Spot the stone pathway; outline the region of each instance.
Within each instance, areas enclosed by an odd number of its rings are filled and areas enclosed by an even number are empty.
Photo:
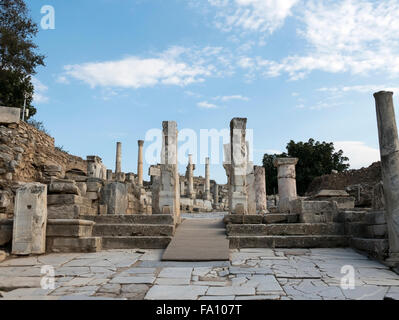
[[[156,300],[160,299],[239,300],[253,300],[354,299],[399,299],[399,276],[381,264],[355,252],[351,249],[244,249],[230,251],[230,261],[214,262],[161,262],[162,250],[115,250],[84,254],[52,254],[36,257],[7,259],[0,264],[0,294],[3,299],[107,299]],[[355,288],[346,290],[340,286],[343,275],[341,271],[344,266],[354,267]],[[48,283],[41,272],[48,270],[42,266],[53,266],[55,273],[55,289],[41,289],[41,284]]]
[[[165,261],[229,261],[229,241],[226,235],[225,226],[222,219],[185,219],[177,229],[174,237],[164,253],[162,260]]]

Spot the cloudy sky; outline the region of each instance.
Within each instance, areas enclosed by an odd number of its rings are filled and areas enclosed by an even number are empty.
[[[304,141],[310,138],[334,143],[349,157],[352,169],[367,166],[379,159],[378,138],[373,93],[383,89],[398,91],[399,85],[399,0],[374,1],[357,0],[83,0],[77,2],[61,0],[29,0],[32,17],[40,24],[42,6],[50,4],[55,8],[55,30],[40,30],[37,40],[41,50],[47,56],[45,68],[40,68],[34,80],[36,90],[35,101],[38,108],[36,119],[42,121],[56,140],[56,144],[79,156],[98,154],[109,168],[114,168],[115,142],[123,142],[123,170],[136,173],[137,140],[145,138],[147,130],[161,127],[162,120],[176,120],[180,129],[192,129],[199,133],[201,129],[225,129],[233,117],[248,117],[248,127],[254,131],[254,162],[260,165],[263,153],[284,151],[288,140]],[[212,178],[223,184],[226,179],[222,165],[212,165]],[[199,164],[196,174],[204,175],[203,166]]]

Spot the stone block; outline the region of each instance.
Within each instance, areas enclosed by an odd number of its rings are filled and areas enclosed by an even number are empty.
[[[0,106],[0,124],[19,124],[20,120],[20,114],[21,110],[20,108],[16,108],[6,107],[2,106],[1,108]]]
[[[88,198],[90,200],[98,200],[99,197],[97,192],[87,192],[86,194],[86,198]]]
[[[290,201],[291,211],[295,213],[299,214],[300,222],[305,223],[323,223],[332,222],[337,220],[339,211],[337,203],[333,201],[305,201],[301,199]]]
[[[87,192],[87,184],[84,182],[76,182],[76,184],[80,191],[80,195],[83,196],[85,196]]]
[[[47,237],[92,237],[93,226],[95,225],[95,222],[86,220],[58,219],[49,219],[47,225]]]
[[[55,195],[48,195],[47,202],[49,206],[56,205],[74,205],[74,204],[78,205],[91,206],[91,201],[83,197],[77,195],[67,194],[57,194]]]
[[[47,209],[47,186],[39,183],[28,183],[17,190],[16,194],[13,231],[12,253],[18,255],[41,254],[45,253],[46,239]]]
[[[126,214],[127,209],[128,205],[128,189],[127,185],[119,182],[115,182],[107,184],[103,187],[101,193],[101,204],[107,205],[108,210],[108,214]]]
[[[381,225],[386,224],[386,220],[385,213],[384,211],[372,211],[365,214],[365,222],[371,225]]]
[[[102,182],[98,181],[93,181],[93,179],[89,178],[87,182],[87,192],[94,192],[96,193],[100,191],[103,185]]]
[[[224,218],[224,223],[227,224],[262,224],[263,220],[263,216],[261,215],[245,215],[229,214],[231,215],[226,215]]]
[[[344,190],[321,190],[321,191],[317,193],[314,197],[314,198],[327,197],[349,197],[349,194]]]
[[[99,237],[72,238],[67,237],[48,237],[46,241],[47,245],[47,251],[56,253],[61,252],[59,253],[80,252],[94,252],[101,251],[102,247],[102,239]]]
[[[51,219],[75,219],[79,218],[79,216],[83,215],[87,215],[91,214],[90,209],[90,207],[82,205],[77,205],[73,204],[71,205],[54,205],[48,206],[48,218]]]
[[[80,190],[76,184],[73,180],[60,180],[52,179],[51,183],[49,184],[48,191],[49,194],[68,194],[81,195]]]

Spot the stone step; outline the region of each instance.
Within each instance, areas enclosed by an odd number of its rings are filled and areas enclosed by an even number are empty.
[[[92,221],[87,220],[69,219],[48,219],[47,224],[46,236],[51,237],[79,237],[86,238],[92,236],[93,226],[96,224]]]
[[[335,235],[329,235],[325,236],[317,235],[311,236],[229,236],[230,246],[231,249],[242,248],[324,248],[345,247],[349,247],[349,238],[345,236]]]
[[[101,237],[85,237],[81,238],[63,237],[46,237],[46,252],[59,253],[64,253],[97,252],[102,250],[102,241]]]
[[[263,222],[263,215],[259,214],[260,215],[242,215],[234,214],[230,214],[225,216],[223,220],[226,225],[231,224],[262,224]]]
[[[235,225],[231,224],[226,226],[227,233],[229,236],[242,235],[253,235],[257,236],[270,235],[284,236],[297,235],[344,235],[345,228],[343,224],[333,223],[316,223],[312,224],[298,223],[296,224],[251,224]]]
[[[91,220],[99,224],[159,224],[171,225],[174,224],[174,219],[172,215],[165,215],[159,214],[157,215],[108,215],[86,216],[81,216],[81,219]]]
[[[133,249],[137,248],[144,249],[163,249],[167,247],[172,240],[171,236],[164,237],[160,236],[156,236],[150,237],[152,236],[140,237],[109,237],[107,236],[102,238],[102,243],[103,249]]]
[[[275,214],[266,214],[263,219],[263,223],[268,224],[287,223],[297,223],[299,220],[299,215],[297,214],[277,213]]]
[[[174,225],[158,224],[100,224],[96,223],[95,227],[94,225],[93,235],[98,236],[114,236],[112,237],[129,236],[173,236],[175,230]]]
[[[389,243],[387,239],[370,239],[354,237],[350,239],[350,246],[358,250],[367,252],[369,254],[374,257],[375,257],[382,259],[386,257],[383,255],[387,255],[389,250]]]

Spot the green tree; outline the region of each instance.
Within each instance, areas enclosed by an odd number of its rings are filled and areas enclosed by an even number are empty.
[[[273,191],[277,189],[277,171],[273,164],[274,157],[294,157],[299,159],[296,169],[298,194],[304,195],[313,179],[324,174],[330,174],[334,170],[341,172],[348,169],[350,165],[346,162],[350,160],[343,155],[343,150],[336,151],[333,143],[321,142],[316,141],[310,138],[308,142],[296,142],[292,140],[287,144],[287,152],[279,155],[272,155],[264,154],[263,165],[266,171],[267,191],[270,194],[276,193]]]
[[[44,66],[44,57],[36,52],[37,46],[32,40],[37,34],[38,30],[38,26],[29,16],[28,8],[23,0],[0,0],[0,100],[4,106],[23,108],[25,94],[27,97],[27,107],[30,117],[36,113],[36,109],[32,104],[34,89],[31,76],[36,73],[36,68],[41,65]]]

